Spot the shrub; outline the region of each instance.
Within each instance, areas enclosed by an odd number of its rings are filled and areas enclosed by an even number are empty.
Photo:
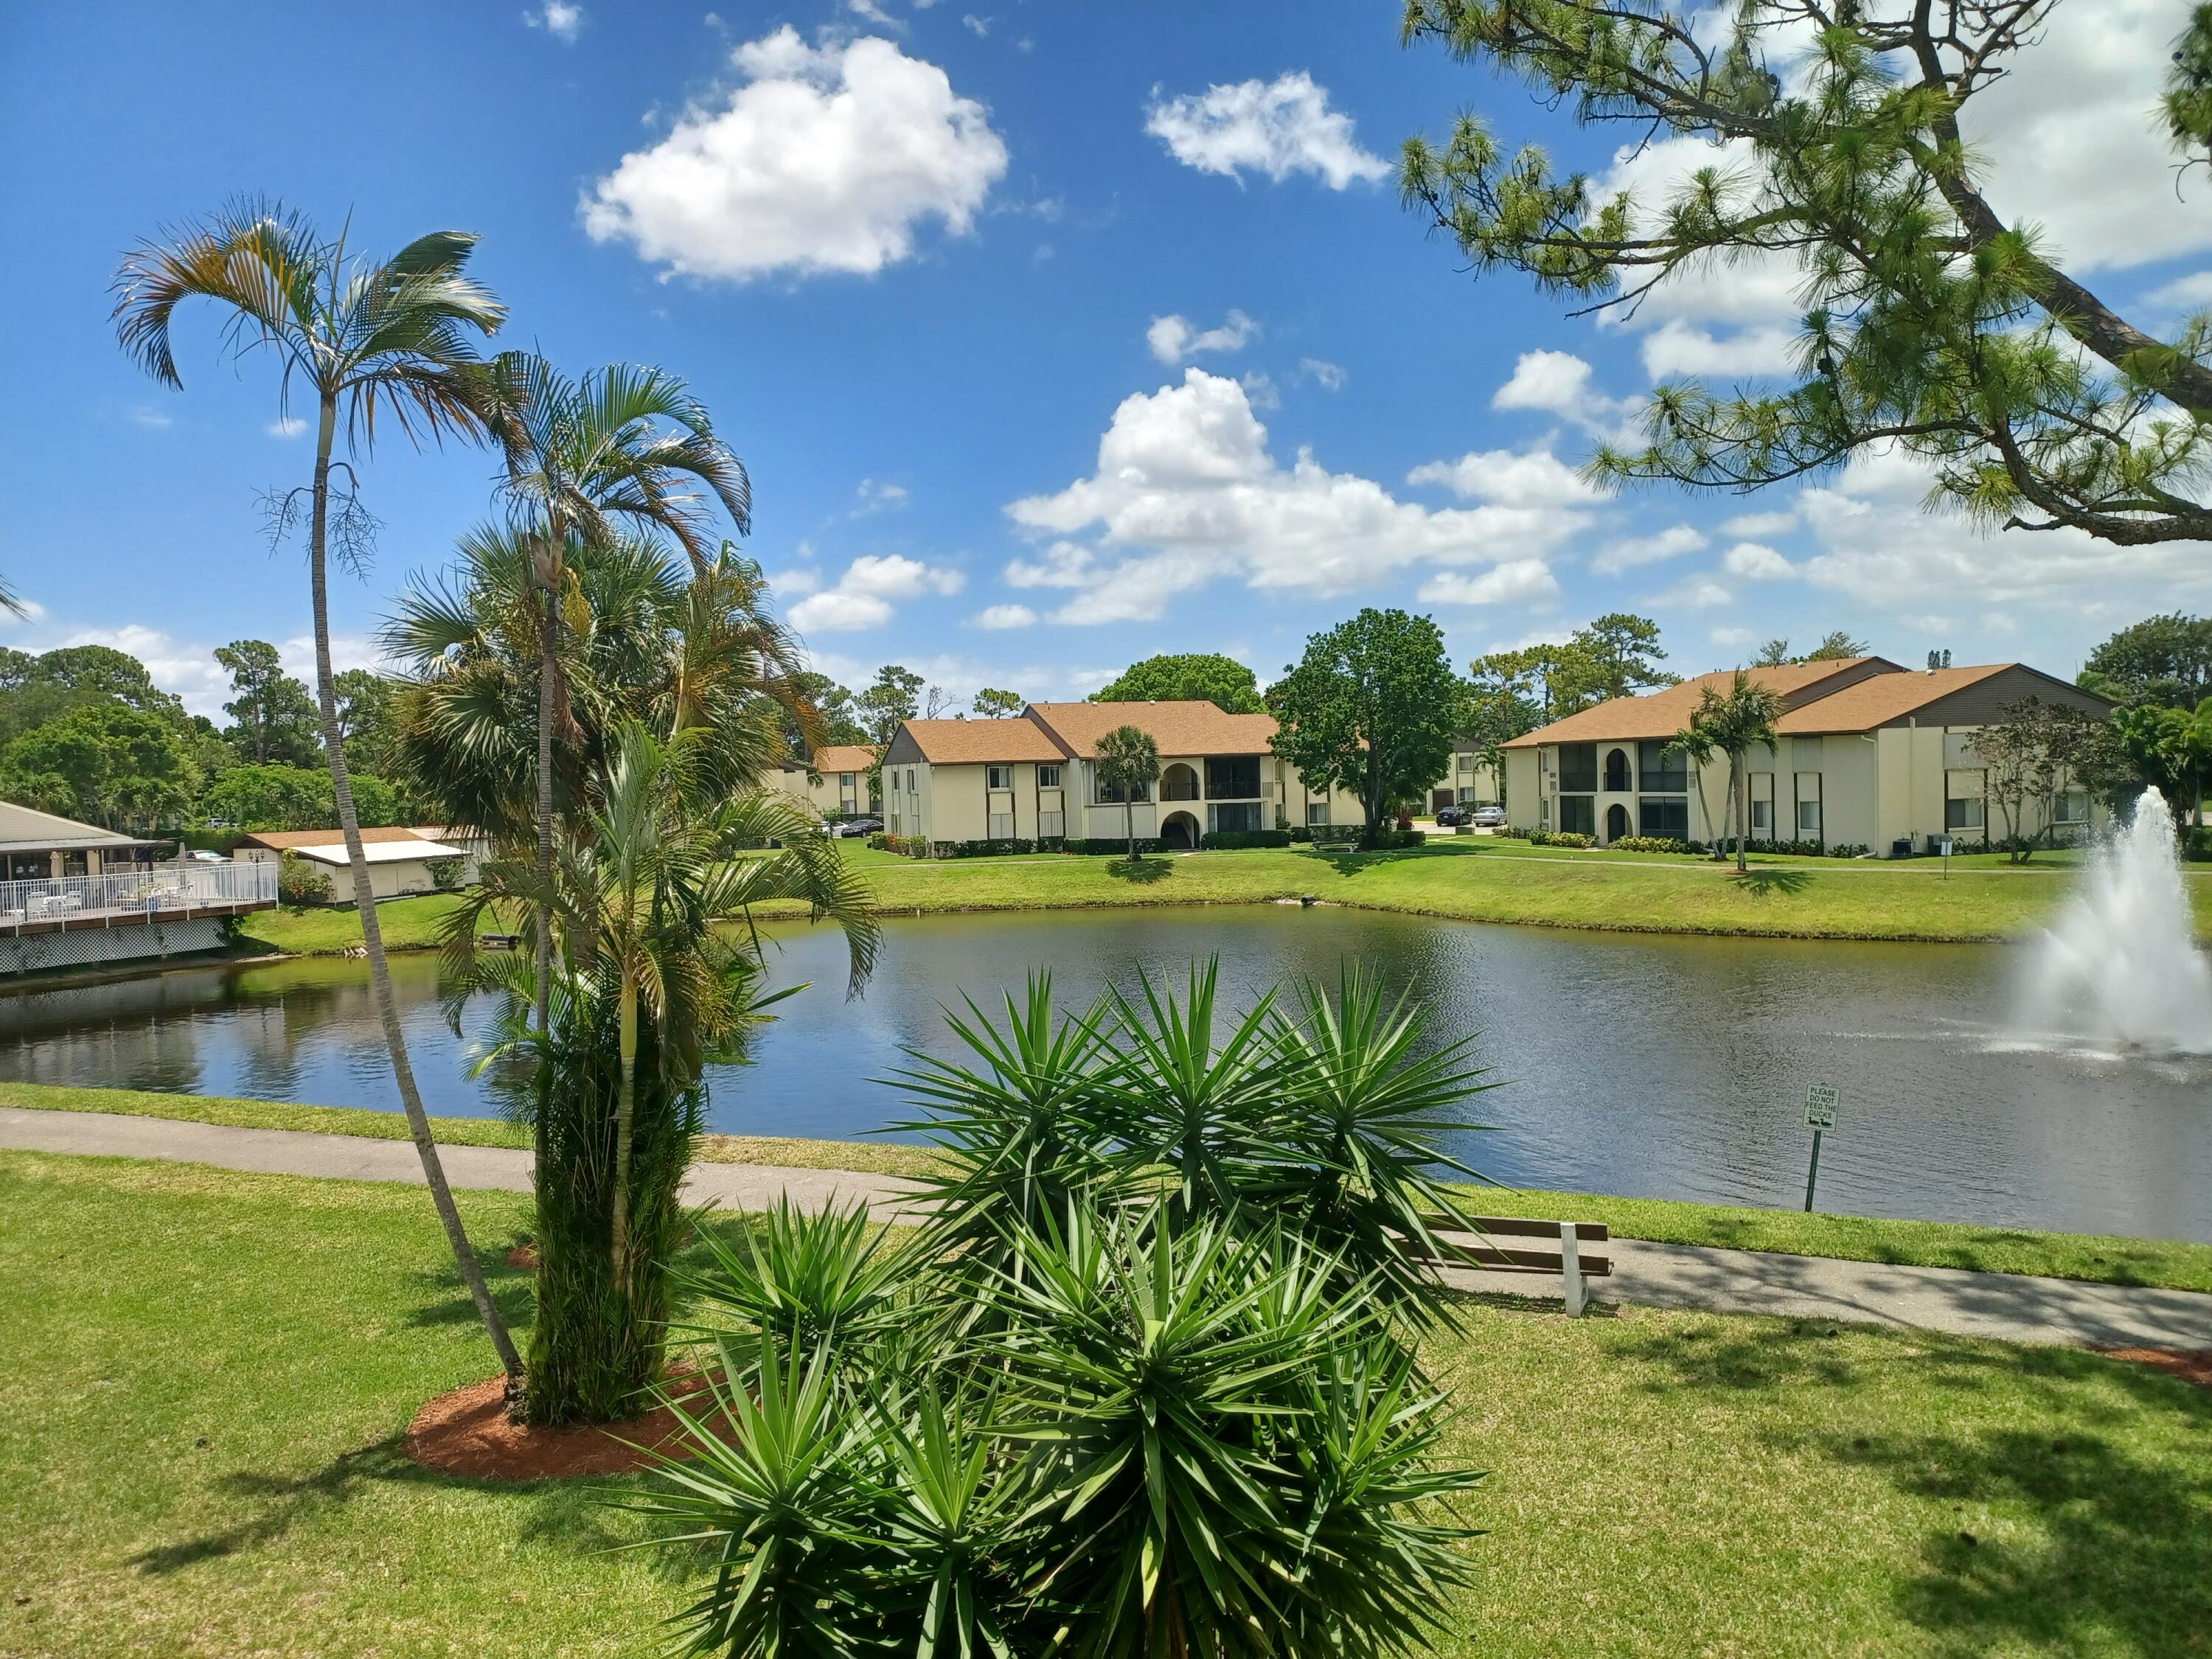
[[[1070,854],[1085,855],[1127,855],[1129,843],[1127,837],[1087,838],[1069,837],[1062,840],[1058,846],[1058,850]],[[1165,842],[1161,838],[1139,836],[1135,843],[1139,854],[1160,854],[1167,850]]]
[[[1531,830],[1506,824],[1495,827],[1491,833],[1495,837],[1531,840],[1540,832]]]
[[[1427,836],[1425,831],[1401,826],[1395,829],[1378,830],[1371,847],[1377,851],[1417,847],[1424,845]]]
[[[1864,844],[1844,842],[1830,844],[1814,838],[1770,841],[1754,838],[1748,843],[1750,851],[1786,855],[1814,857],[1853,858],[1864,856],[1870,851]],[[1960,850],[1986,850],[1982,848],[1972,848],[1961,841],[1959,844]]]
[[[430,860],[427,866],[434,890],[441,892],[453,891],[460,888],[465,860],[447,858]]]
[[[1610,844],[1613,849],[1634,852],[1657,854],[1686,854],[1699,850],[1694,844],[1675,837],[1632,836],[1617,839]]]
[[[1294,836],[1294,831],[1285,829],[1273,830],[1207,832],[1201,839],[1201,848],[1209,850],[1225,850],[1262,848],[1283,848],[1290,845]]]
[[[1286,832],[1291,843],[1310,842],[1314,832],[1310,826],[1301,825],[1292,827]]]
[[[294,851],[285,850],[279,855],[278,897],[283,905],[295,908],[329,904],[333,902],[334,886],[330,874],[312,861]]]
[[[1445,1506],[1480,1478],[1440,1458],[1445,1397],[1417,1366],[1416,1328],[1440,1312],[1435,1274],[1404,1241],[1433,1244],[1426,1216],[1455,1213],[1437,1144],[1482,1085],[1465,1041],[1424,1054],[1419,1016],[1355,970],[1340,988],[1217,1018],[1214,969],[1194,964],[1187,998],[1144,988],[1061,1018],[1042,977],[999,1025],[975,1006],[949,1018],[963,1060],[917,1056],[905,1079],[928,1103],[946,1161],[929,1224],[899,1261],[870,1243],[864,1216],[778,1214],[703,1275],[704,1313],[726,1323],[700,1368],[706,1394],[678,1406],[697,1455],[637,1499],[702,1580],[680,1616],[696,1652],[807,1655],[1229,1655],[1245,1659],[1423,1650],[1468,1572],[1465,1529]]]
[[[1581,832],[1531,830],[1527,837],[1532,846],[1546,846],[1572,849],[1586,849],[1593,844],[1593,836]]]

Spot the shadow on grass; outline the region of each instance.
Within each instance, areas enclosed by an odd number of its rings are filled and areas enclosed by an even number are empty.
[[[1762,897],[1778,893],[1786,896],[1800,893],[1809,885],[1810,878],[1807,872],[1795,868],[1754,866],[1746,872],[1731,872],[1731,878],[1740,884],[1744,890]]]
[[[1767,1429],[1768,1443],[1822,1455],[1838,1468],[1871,1472],[1929,1508],[1916,1559],[1900,1562],[1891,1590],[1899,1613],[1931,1637],[1930,1651],[1964,1658],[1994,1651],[2106,1652],[2148,1656],[2191,1650],[2186,1633],[2212,1630],[2212,1494],[2197,1468],[2159,1460],[2151,1449],[2175,1419],[2191,1438],[2212,1431],[2212,1394],[2140,1365],[2066,1349],[1966,1346],[1875,1353],[1819,1321],[1681,1326],[1665,1334],[1621,1335],[1607,1343],[1614,1355],[1661,1368],[1647,1388],[1680,1398],[1685,1413],[1752,1391],[1824,1389],[1833,1397],[1814,1429]],[[1930,1405],[1900,1422],[1894,1392],[1907,1383],[1931,1391]],[[2143,1443],[2128,1444],[2130,1429],[2149,1421]]]
[[[187,1540],[154,1547],[127,1559],[128,1565],[149,1574],[164,1575],[272,1542],[311,1513],[351,1500],[368,1482],[398,1480],[434,1483],[439,1480],[407,1457],[398,1436],[342,1455],[321,1469],[303,1476],[272,1475],[242,1470],[213,1482],[215,1491],[230,1498],[260,1501],[260,1510],[250,1519]]]
[[[1139,885],[1149,885],[1167,879],[1172,872],[1172,866],[1166,858],[1156,855],[1132,863],[1125,859],[1111,859],[1106,864],[1106,873],[1112,878]]]
[[[1425,848],[1403,848],[1364,851],[1360,850],[1316,852],[1313,856],[1329,866],[1340,875],[1352,876],[1399,862],[1429,859],[1445,855]]]

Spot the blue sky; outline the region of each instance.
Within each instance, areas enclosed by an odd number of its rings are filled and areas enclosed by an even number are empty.
[[[1654,614],[1683,672],[1735,662],[1766,636],[1849,629],[1902,661],[1947,647],[1960,663],[2021,657],[2066,674],[2103,634],[2154,609],[2204,605],[2204,549],[2110,550],[2070,536],[1985,536],[1918,510],[1926,480],[1896,459],[1753,498],[1589,495],[1571,470],[1661,374],[1753,374],[1778,363],[1792,312],[1788,271],[1711,273],[1623,325],[1572,318],[1510,276],[1475,281],[1398,205],[1390,173],[1399,143],[1468,107],[1593,173],[1649,185],[1705,158],[1670,145],[1628,159],[1484,73],[1398,44],[1391,5],[1083,5],[1045,0],[847,0],[801,6],[459,4],[10,7],[0,19],[0,135],[19,162],[0,185],[10,396],[0,408],[12,512],[0,566],[37,607],[0,637],[28,649],[92,639],[125,645],[203,711],[222,701],[210,649],[241,635],[276,640],[304,669],[307,600],[299,556],[261,543],[258,493],[304,477],[307,441],[283,430],[269,366],[223,362],[211,312],[182,318],[184,392],[148,382],[114,348],[106,284],[132,240],[243,191],[273,194],[382,249],[437,227],[480,232],[477,271],[512,307],[501,344],[532,344],[572,370],[628,359],[686,376],[754,476],[757,556],[822,668],[856,682],[896,659],[962,696],[987,683],[1039,697],[1078,695],[1154,651],[1223,649],[1272,677],[1313,631],[1371,603],[1434,613],[1458,657],[1565,632],[1608,609]],[[2074,269],[2148,325],[2212,299],[2210,186],[2176,180],[2146,117],[2182,0],[2073,4],[1974,133],[1996,163],[2000,207],[2037,217]],[[455,534],[492,510],[489,456],[385,446],[363,472],[383,532],[374,568],[334,596],[341,662],[365,662],[396,592],[445,565]]]

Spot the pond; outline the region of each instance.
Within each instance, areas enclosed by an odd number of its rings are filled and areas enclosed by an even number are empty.
[[[1840,1089],[1839,1125],[1823,1149],[1818,1207],[1841,1212],[2212,1241],[2212,1064],[2021,1050],[2003,1029],[2022,953],[2008,948],[1705,939],[1519,929],[1334,908],[1253,906],[890,921],[877,975],[860,1000],[844,1000],[842,945],[825,930],[775,929],[774,978],[810,982],[759,1039],[751,1064],[714,1077],[713,1126],[728,1132],[853,1138],[909,1115],[886,1078],[908,1043],[951,1054],[939,1007],[965,992],[989,1007],[1031,969],[1049,969],[1070,1006],[1146,971],[1180,977],[1194,954],[1218,953],[1224,982],[1243,1003],[1287,975],[1334,976],[1343,958],[1368,960],[1428,1006],[1437,1037],[1476,1031],[1499,1088],[1476,1097],[1468,1115],[1495,1131],[1457,1134],[1451,1150],[1492,1176],[1518,1185],[1771,1206],[1801,1204],[1808,1148],[1802,1103],[1809,1081]],[[109,984],[0,998],[0,1078],[390,1108],[395,1104],[361,962],[313,961],[257,967],[201,967]],[[393,958],[416,1069],[433,1112],[477,1115],[498,1109],[489,1087],[465,1077],[467,1048],[490,1023],[489,1006],[472,1007],[458,1039],[438,1012],[434,957]]]

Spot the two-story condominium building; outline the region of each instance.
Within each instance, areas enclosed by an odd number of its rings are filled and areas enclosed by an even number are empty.
[[[862,745],[823,745],[805,759],[789,758],[781,766],[781,789],[807,802],[825,818],[849,817],[877,810],[869,775],[877,760],[873,750]]]
[[[1929,851],[1931,839],[2001,840],[2008,833],[1972,738],[2009,705],[2030,696],[2104,718],[2114,706],[2107,700],[2018,663],[1915,671],[1877,657],[1751,668],[1752,679],[1779,696],[1778,744],[1749,752],[1750,838],[1863,846],[1884,855]],[[1711,842],[1729,835],[1728,763],[1724,756],[1694,768],[1669,740],[1687,725],[1705,686],[1725,694],[1735,671],[1720,671],[1640,696],[1607,701],[1504,744],[1509,822],[1515,829],[1581,832],[1606,845],[1632,835]],[[2067,787],[2030,805],[2023,834],[2053,829],[2062,840],[2088,834],[2101,811],[2083,788]]]
[[[886,832],[941,843],[1013,840],[1158,838],[1171,848],[1196,848],[1206,835],[1361,821],[1356,797],[1310,787],[1268,748],[1277,726],[1270,714],[1229,714],[1208,701],[1133,703],[1039,702],[1006,720],[916,720],[902,722],[884,754],[884,811]],[[1127,801],[1105,784],[1096,764],[1098,741],[1122,725],[1134,725],[1152,737],[1162,758],[1159,780]]]

